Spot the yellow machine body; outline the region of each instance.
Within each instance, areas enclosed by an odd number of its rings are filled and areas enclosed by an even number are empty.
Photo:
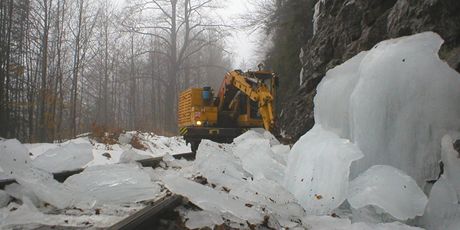
[[[190,88],[180,93],[178,105],[178,120],[179,132],[187,142],[192,144],[192,151],[196,150],[198,145],[202,139],[209,139],[218,142],[231,142],[233,138],[239,135],[249,128],[262,127],[269,131],[273,131],[275,124],[275,113],[274,102],[276,94],[277,78],[271,71],[253,71],[243,72],[239,70],[235,70],[227,73],[218,92],[214,95],[212,89],[208,87],[198,88]]]
[[[216,125],[217,121],[217,106],[213,106],[205,102],[202,97],[203,89],[201,88],[190,88],[180,94],[179,100],[178,115],[178,123],[179,127],[196,126],[212,126]]]

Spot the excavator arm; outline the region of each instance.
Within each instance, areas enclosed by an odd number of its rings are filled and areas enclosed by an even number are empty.
[[[225,81],[235,87],[250,98],[253,102],[254,101],[258,103],[258,109],[259,113],[262,117],[263,122],[265,130],[273,131],[275,120],[273,108],[273,96],[269,88],[263,81],[255,79],[245,77],[238,71],[232,71],[226,74]],[[253,85],[249,84],[248,81],[253,81]]]

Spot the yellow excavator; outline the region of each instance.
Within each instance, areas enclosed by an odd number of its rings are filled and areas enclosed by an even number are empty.
[[[228,143],[232,142],[234,138],[241,134],[249,128],[262,127],[269,131],[273,131],[275,127],[275,107],[276,89],[278,85],[278,80],[276,75],[269,71],[260,70],[244,72],[240,70],[235,70],[227,73],[216,96],[211,87],[195,88],[188,89],[180,93],[178,107],[178,121],[179,131],[186,141],[191,144],[192,151],[196,152],[198,146],[202,139],[207,139],[221,143]]]

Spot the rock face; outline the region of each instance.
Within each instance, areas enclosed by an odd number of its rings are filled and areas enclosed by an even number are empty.
[[[433,31],[439,34],[445,41],[439,53],[440,57],[446,61],[450,66],[460,72],[460,1],[456,0],[387,0],[383,1],[361,0],[319,0],[315,8],[315,34],[302,48],[301,61],[303,65],[301,80],[302,84],[298,90],[292,92],[292,98],[282,105],[283,110],[280,115],[280,126],[287,136],[297,139],[314,126],[313,105],[313,99],[316,93],[316,87],[328,70],[342,63],[360,52],[371,48],[380,41],[391,38],[409,35],[425,31]]]

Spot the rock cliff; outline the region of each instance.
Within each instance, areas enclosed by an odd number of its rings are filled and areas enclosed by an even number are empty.
[[[456,0],[387,0],[383,1],[365,0],[319,0],[315,7],[315,15],[312,23],[315,31],[313,37],[306,42],[302,49],[300,57],[303,66],[300,78],[300,88],[291,92],[290,100],[283,104],[280,116],[280,126],[287,136],[297,139],[312,127],[314,123],[313,108],[313,99],[316,93],[316,87],[328,70],[352,57],[361,51],[370,49],[377,43],[385,39],[409,35],[425,31],[435,31],[446,41],[438,54],[453,68],[460,72],[460,1]]]

